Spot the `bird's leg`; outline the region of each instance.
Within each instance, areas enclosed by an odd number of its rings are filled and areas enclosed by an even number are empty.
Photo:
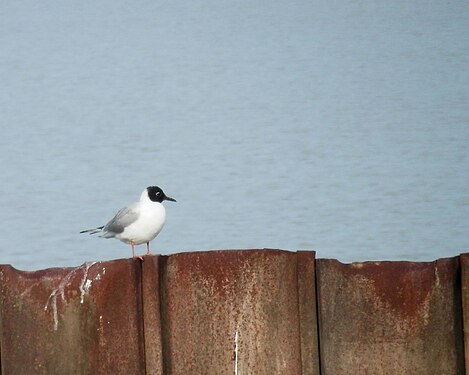
[[[147,251],[146,255],[152,255],[150,251],[150,249],[149,242],[146,243],[147,247]]]
[[[132,252],[132,256],[134,260],[136,258],[142,261],[144,260],[143,257],[144,256],[135,256],[134,249],[135,244],[132,240],[131,242]]]

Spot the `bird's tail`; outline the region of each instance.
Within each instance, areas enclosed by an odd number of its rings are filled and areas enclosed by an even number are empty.
[[[105,226],[100,226],[102,227],[99,227],[91,229],[80,231],[80,233],[89,233],[90,235],[93,234],[101,232],[104,227]]]

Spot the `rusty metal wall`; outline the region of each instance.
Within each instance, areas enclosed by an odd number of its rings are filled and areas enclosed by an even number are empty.
[[[172,374],[306,374],[317,374],[314,364],[317,357],[317,335],[301,335],[300,328],[312,333],[316,327],[315,299],[304,301],[310,294],[304,290],[314,291],[313,254],[298,254],[289,252],[264,250],[260,251],[217,251],[209,253],[196,253],[178,254],[165,259],[164,267],[165,271],[162,275],[162,320],[165,373]],[[302,263],[300,273],[298,268],[299,257]]]
[[[463,312],[462,313],[464,338],[465,360],[466,367],[465,372],[466,375],[469,375],[469,253],[460,255],[460,260],[461,272],[462,308]]]
[[[463,335],[461,315],[461,294],[458,257],[425,263],[399,262],[371,262],[351,264],[342,264],[335,260],[321,259],[317,261],[321,358],[322,375],[386,374],[439,375],[464,373]]]
[[[141,278],[141,265],[131,260],[116,260],[118,261],[89,263],[76,268],[50,269],[34,272],[21,272],[9,266],[0,266],[1,298],[1,344],[2,374],[20,375],[39,374],[144,374],[145,360],[142,319]]]
[[[145,257],[143,262],[130,259],[88,263],[76,268],[51,269],[34,272],[19,271],[8,265],[0,266],[0,359],[2,374],[215,374],[298,374],[307,375],[374,374],[464,374],[469,354],[469,335],[464,335],[463,325],[469,328],[469,254],[427,263],[395,262],[372,262],[344,264],[334,260],[315,259],[314,252],[293,252],[263,249],[200,252]]]

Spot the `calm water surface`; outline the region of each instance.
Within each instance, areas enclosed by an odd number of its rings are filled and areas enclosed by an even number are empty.
[[[80,235],[79,230],[105,224],[120,207],[136,200],[147,185],[158,184],[179,202],[167,204],[167,225],[153,243],[154,252],[166,254],[185,251],[227,248],[254,248],[315,249],[318,257],[333,257],[346,262],[373,259],[433,260],[469,250],[469,4],[465,2],[350,1],[192,2],[118,2],[5,2],[0,5],[0,101],[1,108],[0,167],[0,219],[1,229],[0,262],[29,270],[55,266],[75,266],[86,261],[129,257],[131,248],[121,242]]]

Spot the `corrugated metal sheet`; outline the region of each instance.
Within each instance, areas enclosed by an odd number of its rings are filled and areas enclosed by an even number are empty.
[[[142,317],[144,329],[145,359],[145,375],[154,375],[163,374],[163,356],[161,316],[161,306],[160,304],[161,298],[159,256],[152,257],[145,257],[145,261],[140,264],[143,270],[142,275],[142,296],[143,312]]]
[[[462,320],[469,326],[469,255],[426,263],[396,262],[372,262],[347,265],[334,260],[315,259],[313,252],[291,252],[265,249],[199,252],[146,257],[143,263],[132,259],[87,263],[77,268],[51,269],[34,272],[19,271],[8,265],[0,266],[1,360],[2,374],[236,374],[301,374],[307,375],[374,374],[464,374],[464,335]]]
[[[323,375],[384,374],[396,375],[400,374],[427,375],[462,374],[464,370],[459,277],[459,263],[457,257],[425,263],[399,262],[374,262],[351,264],[342,264],[335,260],[317,260],[317,270],[318,274],[321,359]]]
[[[313,258],[311,253],[301,255],[304,265],[299,273],[297,253],[264,250],[260,251],[217,251],[209,253],[197,253],[177,254],[166,259],[162,283],[163,340],[164,344],[165,372],[169,374],[302,374],[302,345],[305,351],[305,362],[311,361],[318,354],[314,352],[316,336],[310,335],[301,336],[300,328],[313,331],[315,327],[315,300],[303,301],[310,295],[303,290],[310,281],[310,291],[314,290],[312,280],[313,274],[305,275],[305,268],[313,271]],[[315,374],[313,366],[307,364],[304,373]],[[313,306],[311,310],[305,312],[304,306]],[[299,295],[299,282],[302,289]]]
[[[462,313],[464,336],[465,360],[466,369],[464,374],[469,375],[469,253],[460,255],[461,276],[461,280],[462,308]]]
[[[110,262],[88,263],[76,268],[50,269],[34,272],[21,272],[9,266],[2,266],[0,270],[1,294],[1,342],[2,374],[22,375],[33,374],[144,374],[145,358],[141,312],[142,308],[140,288],[141,265],[131,260],[119,260]]]

